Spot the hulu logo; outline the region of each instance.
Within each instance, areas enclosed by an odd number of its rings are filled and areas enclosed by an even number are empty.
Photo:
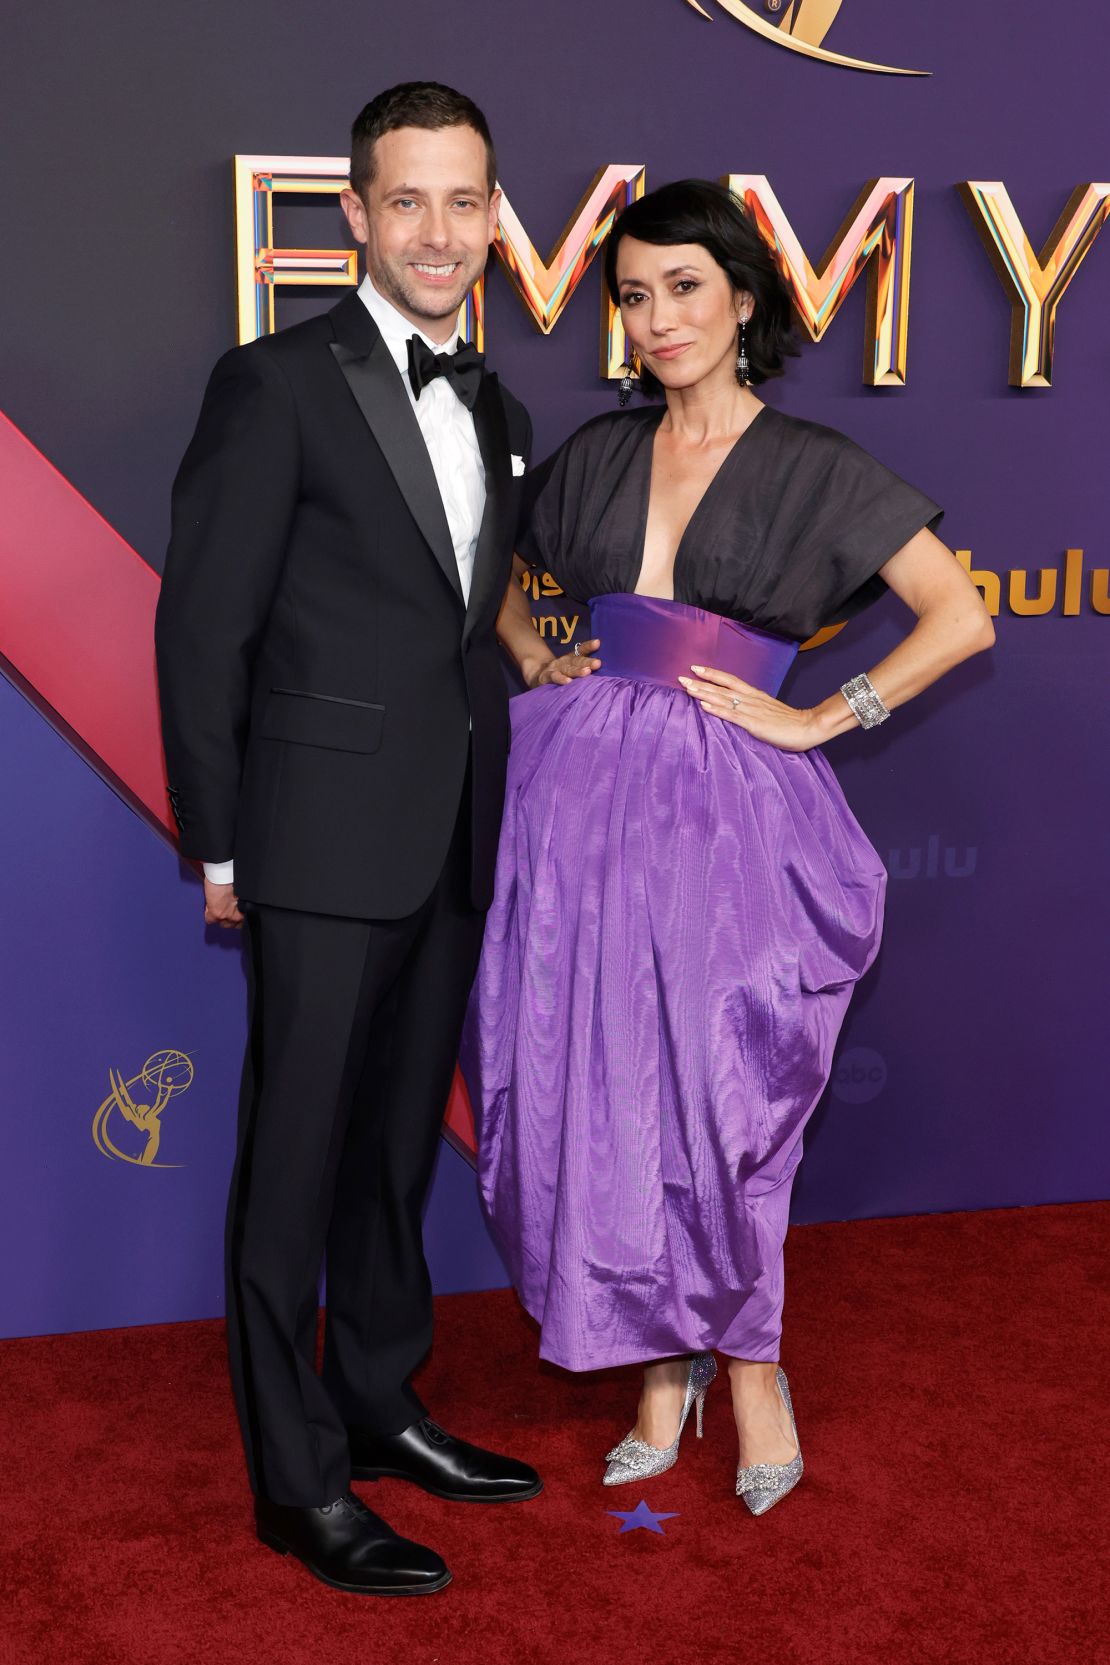
[[[1084,570],[1084,551],[1080,548],[1070,548],[1065,551],[1063,573],[1056,567],[1041,569],[1036,573],[1036,592],[1030,595],[1030,573],[1024,569],[1013,569],[1008,574],[1006,597],[1009,612],[1018,616],[1043,616],[1058,609],[1062,616],[1073,617],[1081,614],[1085,597],[1095,615],[1110,615],[1110,568],[1092,568],[1088,575]],[[990,614],[997,618],[1002,608],[1002,575],[988,568],[972,570],[970,550],[956,550],[956,556],[980,591]]]
[[[962,849],[952,846],[942,846],[939,835],[931,834],[924,846],[891,849],[886,864],[891,879],[942,878],[964,878],[972,876],[976,870],[978,850],[976,846],[967,846]]]

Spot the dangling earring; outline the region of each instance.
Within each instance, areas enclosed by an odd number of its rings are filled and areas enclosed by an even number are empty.
[[[625,407],[629,401],[636,386],[636,378],[634,374],[634,368],[635,350],[626,342],[626,360],[621,366],[621,379],[618,386],[618,403],[621,408]]]
[[[750,385],[750,363],[747,352],[746,341],[746,321],[741,321],[739,336],[739,348],[736,363],[736,374],[739,385],[743,387]]]

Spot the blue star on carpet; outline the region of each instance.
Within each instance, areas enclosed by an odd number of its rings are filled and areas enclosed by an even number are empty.
[[[654,1532],[660,1535],[665,1535],[660,1522],[677,1517],[678,1512],[660,1513],[652,1511],[644,1500],[640,1500],[634,1511],[626,1512],[611,1510],[606,1513],[621,1519],[623,1523],[619,1535],[641,1528]]]

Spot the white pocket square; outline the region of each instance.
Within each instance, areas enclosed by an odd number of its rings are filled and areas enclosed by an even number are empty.
[[[521,477],[525,472],[525,462],[522,456],[511,454],[511,459],[512,473],[514,477]]]

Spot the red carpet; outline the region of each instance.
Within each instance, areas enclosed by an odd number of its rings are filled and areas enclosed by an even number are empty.
[[[419,1600],[377,1600],[334,1593],[255,1543],[224,1369],[222,1326],[206,1323],[7,1342],[0,1347],[4,1429],[1,1656],[5,1665],[298,1665],[310,1661],[574,1665],[679,1665],[713,1656],[810,1665],[1099,1661],[1109,1659],[1106,1557],[1110,1358],[1110,1205],[1093,1204],[806,1227],[790,1235],[785,1349],[808,1471],[796,1493],[761,1521],[750,1518],[730,1492],[736,1454],[724,1382],[709,1392],[704,1443],[688,1437],[677,1468],[641,1489],[653,1511],[674,1513],[661,1534],[621,1530],[607,1509],[633,1510],[641,1488],[600,1489],[601,1455],[628,1427],[637,1391],[634,1371],[581,1380],[535,1365],[534,1334],[508,1291],[440,1300],[437,1349],[421,1383],[430,1406],[451,1429],[535,1460],[548,1486],[534,1503],[490,1509],[443,1504],[393,1481],[360,1490],[400,1530],[440,1548],[456,1574],[446,1593]]]

